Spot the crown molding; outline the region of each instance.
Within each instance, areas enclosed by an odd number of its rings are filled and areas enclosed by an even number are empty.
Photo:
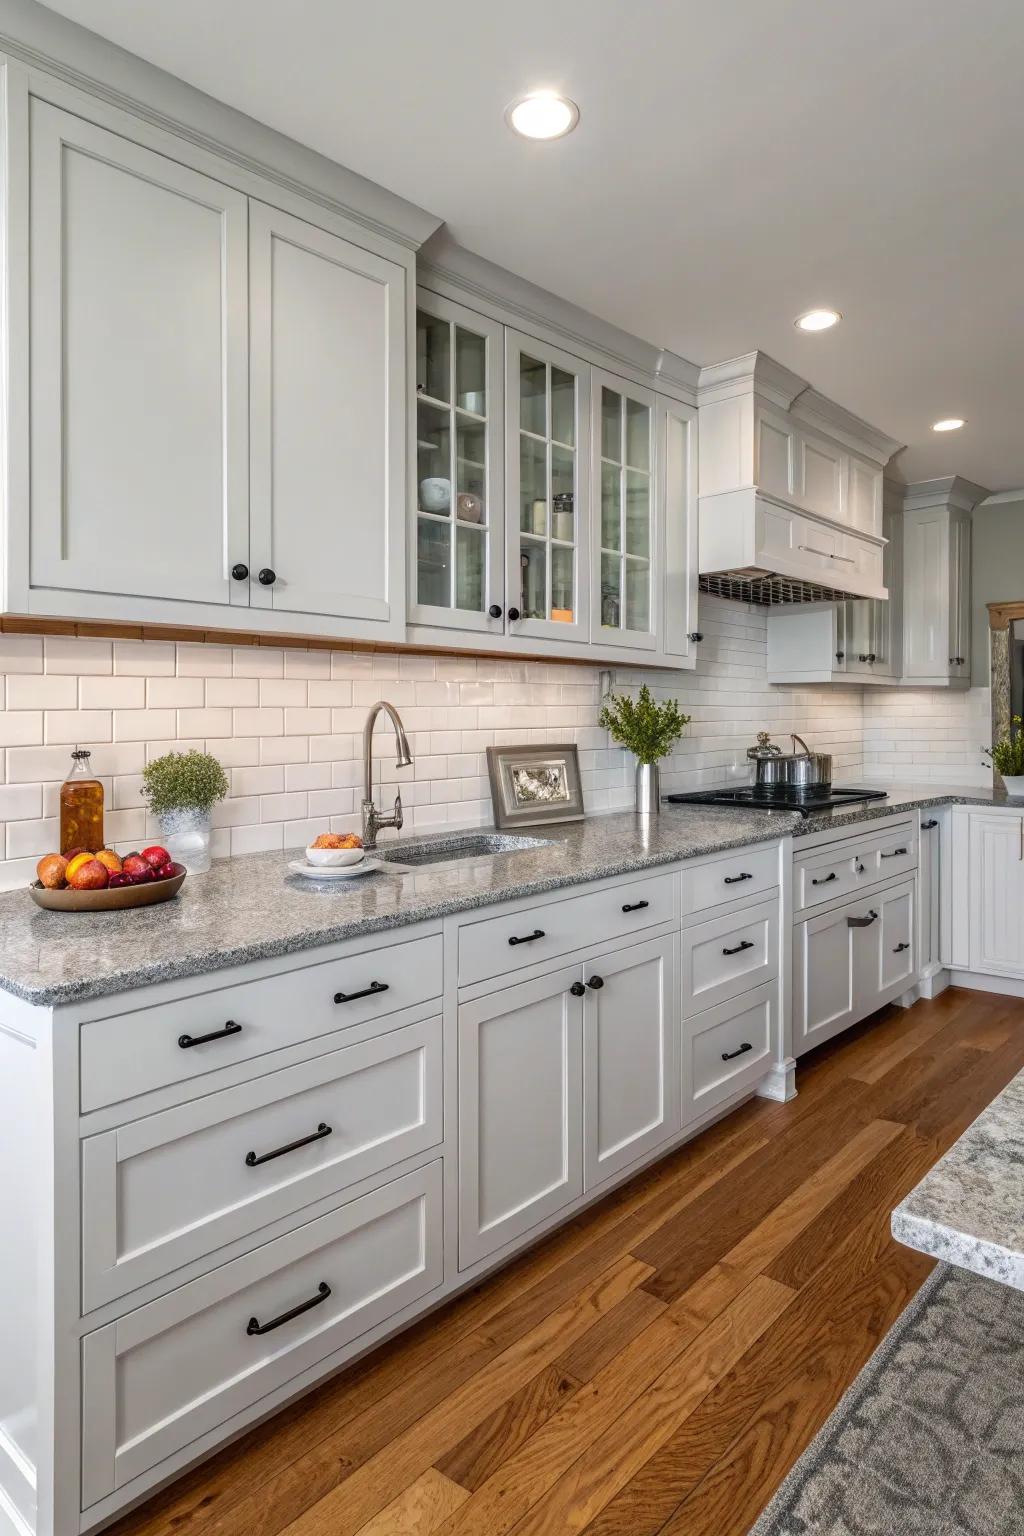
[[[601,360],[611,371],[628,374],[636,381],[667,392],[691,405],[697,405],[698,367],[678,355],[645,342],[458,244],[444,227],[432,237],[417,258],[418,281],[429,290],[469,306],[502,323],[511,323],[571,351],[582,351]]]
[[[982,502],[978,503],[978,507],[985,507],[1011,503],[1024,502],[1024,487],[1012,489],[988,495]]]
[[[42,72],[220,157],[250,174],[259,175],[407,249],[416,251],[443,222],[436,216],[311,149],[223,103],[66,18],[30,0],[4,0],[0,26],[0,51],[32,70]]]
[[[884,467],[905,444],[889,436],[808,385],[793,404],[792,413],[800,419],[824,431],[833,438]]]
[[[714,403],[754,391],[785,411],[791,408],[794,400],[809,387],[806,381],[761,351],[755,351],[735,358],[700,368],[698,391],[700,404]]]
[[[960,476],[954,475],[910,484],[904,487],[904,507],[923,508],[941,506],[963,511],[971,511],[980,503],[984,502],[989,496],[987,489]]]

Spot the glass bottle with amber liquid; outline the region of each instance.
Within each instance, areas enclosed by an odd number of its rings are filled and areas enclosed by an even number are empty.
[[[96,852],[104,848],[104,786],[92,775],[90,750],[76,748],[72,754],[72,767],[60,790],[60,853],[65,854],[74,849]]]

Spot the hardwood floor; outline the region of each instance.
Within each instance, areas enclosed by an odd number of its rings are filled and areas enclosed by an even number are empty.
[[[604,1536],[744,1536],[769,1497],[928,1273],[931,1262],[891,1241],[888,1224],[892,1207],[1024,1063],[1024,1001],[953,990],[909,1011],[889,1009],[804,1061],[798,1076],[799,1096],[788,1106],[755,1100],[555,1234],[518,1261],[204,1464],[112,1529],[119,1536]]]

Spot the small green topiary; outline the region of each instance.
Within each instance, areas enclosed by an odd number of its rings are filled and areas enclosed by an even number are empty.
[[[1003,776],[1024,776],[1024,722],[1019,714],[1012,717],[1008,735],[1004,737],[991,749],[983,748],[984,753],[989,756],[996,770]]]
[[[160,816],[172,811],[194,809],[209,814],[214,804],[227,796],[229,785],[223,766],[211,755],[194,749],[184,753],[170,752],[152,760],[143,770],[143,792],[153,813]]]
[[[636,700],[627,695],[609,694],[599,716],[599,724],[608,731],[616,742],[633,752],[640,764],[650,765],[667,755],[692,718],[680,712],[677,700],[668,700],[661,704],[655,702],[647,685],[643,685]]]

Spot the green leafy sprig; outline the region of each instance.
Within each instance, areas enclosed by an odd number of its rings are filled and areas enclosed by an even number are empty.
[[[630,750],[641,764],[650,765],[667,755],[680,737],[691,718],[680,711],[676,700],[667,700],[660,704],[654,700],[647,685],[643,685],[636,700],[627,695],[608,694],[599,716],[599,724],[609,732],[614,741]]]
[[[996,770],[1004,776],[1024,776],[1024,722],[1019,714],[1011,718],[1009,733],[996,743],[992,749],[983,748],[984,753],[990,758]]]
[[[213,755],[195,750],[182,753],[170,752],[152,760],[143,770],[143,793],[153,813],[159,816],[175,810],[194,809],[207,813],[228,794],[228,779],[222,766]]]

